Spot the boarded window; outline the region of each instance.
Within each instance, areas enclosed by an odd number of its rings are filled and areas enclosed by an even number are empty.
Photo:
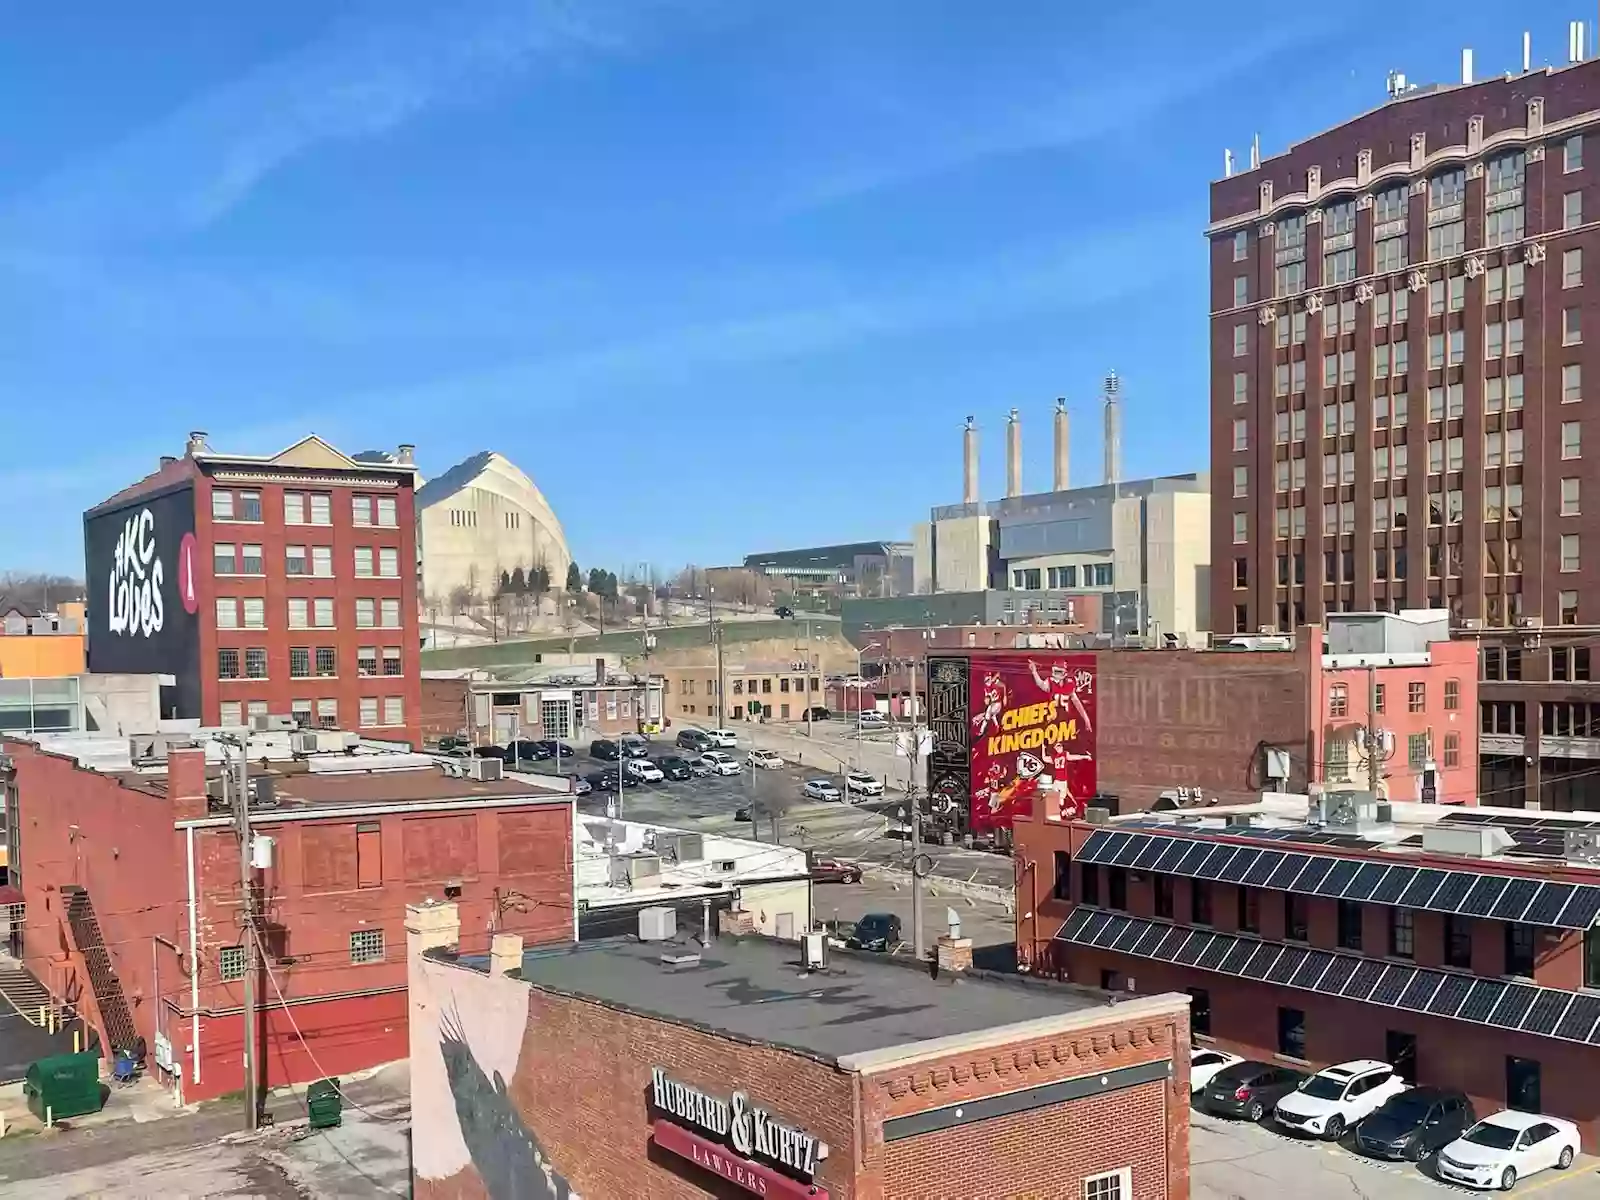
[[[383,880],[381,836],[381,825],[377,822],[364,822],[356,826],[357,886],[361,888],[381,887]]]
[[[357,887],[356,830],[354,823],[302,826],[300,833],[303,885],[305,892],[327,892],[351,890]]]
[[[560,878],[570,892],[571,865],[567,855],[565,810],[518,812],[501,812],[497,819],[498,860],[500,874],[510,876],[546,875]]]
[[[405,880],[412,882],[441,881],[452,879],[475,879],[478,874],[477,819],[475,814],[412,818],[403,823],[403,859]]]

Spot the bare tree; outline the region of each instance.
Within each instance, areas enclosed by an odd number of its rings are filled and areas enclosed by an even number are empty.
[[[449,594],[449,605],[453,612],[458,615],[467,613],[476,603],[476,597],[473,587],[469,584],[463,583],[452,588]]]
[[[8,572],[0,573],[0,607],[17,607],[30,610],[49,610],[63,602],[82,601],[87,598],[83,583],[68,576],[40,573]]]

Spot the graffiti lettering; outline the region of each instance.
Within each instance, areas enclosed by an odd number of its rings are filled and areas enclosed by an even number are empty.
[[[143,509],[139,514],[127,520],[116,544],[113,566],[108,581],[108,628],[111,633],[148,637],[164,629],[164,605],[162,593],[164,574],[153,533],[154,519],[149,509]]]
[[[1061,742],[1070,742],[1076,740],[1078,732],[1077,719],[993,735],[987,739],[987,753],[991,756],[1013,753],[1019,750],[1031,750]]]

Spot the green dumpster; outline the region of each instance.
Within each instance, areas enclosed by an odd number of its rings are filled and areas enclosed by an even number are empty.
[[[80,1053],[62,1054],[40,1059],[30,1066],[25,1074],[24,1091],[29,1112],[42,1121],[48,1119],[53,1121],[98,1112],[103,1104],[99,1074],[100,1056],[95,1050]]]
[[[337,1079],[325,1078],[312,1083],[307,1089],[306,1098],[309,1115],[309,1124],[311,1129],[323,1129],[340,1126],[342,1119],[342,1096]]]

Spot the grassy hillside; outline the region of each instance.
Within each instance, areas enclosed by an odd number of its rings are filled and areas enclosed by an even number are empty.
[[[423,670],[528,665],[534,663],[538,654],[594,651],[633,655],[641,653],[644,630],[629,629],[575,637],[560,636],[499,642],[485,645],[424,650],[421,657]],[[724,645],[775,638],[804,637],[805,621],[773,620],[728,621],[722,624]],[[704,623],[651,628],[657,653],[678,649],[687,649],[711,644],[710,630]],[[809,614],[816,637],[837,626],[836,620]]]

